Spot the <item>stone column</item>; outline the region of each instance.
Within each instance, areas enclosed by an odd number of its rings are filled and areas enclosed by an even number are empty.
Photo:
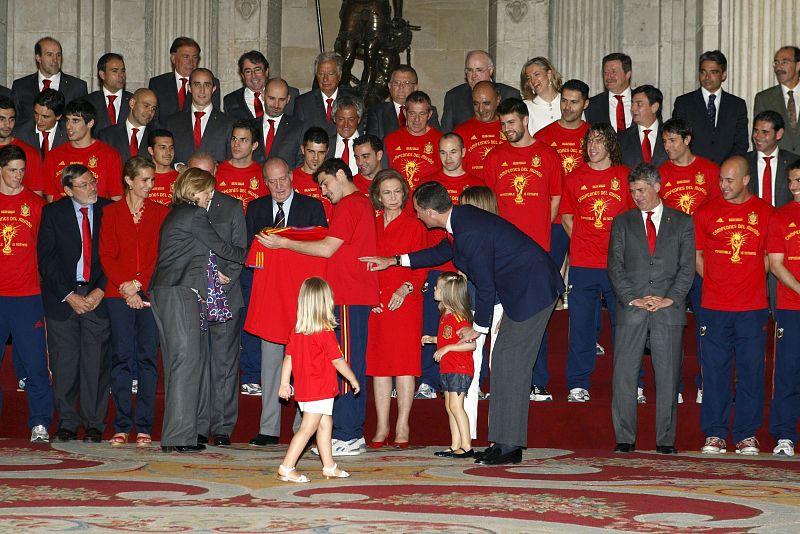
[[[152,32],[151,38],[146,41],[145,45],[150,47],[152,55],[148,76],[157,75],[172,70],[169,58],[169,49],[172,42],[176,37],[187,36],[196,40],[202,49],[200,65],[215,71],[217,64],[217,43],[219,16],[219,0],[147,0]]]
[[[522,65],[530,58],[538,56],[547,56],[549,52],[551,3],[558,3],[548,0],[489,0],[489,53],[493,56],[495,64],[495,80],[516,88],[520,87],[520,73]]]

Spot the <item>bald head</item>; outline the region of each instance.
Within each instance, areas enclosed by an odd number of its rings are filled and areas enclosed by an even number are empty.
[[[216,170],[216,162],[210,154],[206,153],[197,153],[190,157],[187,163],[187,167],[192,168],[198,168],[206,171],[215,176]]]
[[[266,114],[272,118],[280,117],[284,112],[286,107],[290,101],[289,88],[288,84],[281,78],[273,78],[266,84],[265,92]]]
[[[741,156],[734,156],[724,161],[720,169],[720,188],[723,198],[728,201],[735,204],[741,204],[748,200],[753,195],[748,191],[747,186],[750,180],[749,171],[749,166],[747,160]]]
[[[151,90],[147,88],[140,88],[135,91],[133,95],[129,100],[130,113],[129,114],[129,120],[134,127],[145,127],[152,121],[156,113],[158,101],[155,93]]]
[[[472,90],[472,103],[475,118],[480,122],[486,123],[491,122],[497,119],[497,115],[496,111],[501,99],[500,95],[497,91],[495,85],[490,81],[482,81],[475,84]]]

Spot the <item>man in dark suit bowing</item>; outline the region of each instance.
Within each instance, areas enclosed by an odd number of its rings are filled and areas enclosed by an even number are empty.
[[[546,252],[528,236],[504,219],[469,205],[454,206],[446,189],[436,181],[419,185],[413,196],[414,208],[420,220],[430,228],[444,228],[453,236],[453,243],[445,239],[437,246],[394,258],[368,257],[362,258],[374,271],[400,265],[417,268],[439,265],[451,259],[477,287],[474,325],[458,332],[460,339],[474,339],[490,330],[494,304],[498,298],[504,309],[494,350],[491,383],[492,396],[489,411],[489,440],[495,444],[482,453],[478,453],[476,463],[491,465],[518,463],[522,460],[522,450],[528,443],[528,419],[530,378],[542,338],[558,297],[564,289],[558,268]]]
[[[292,115],[289,108],[293,101],[289,86],[283,79],[275,78],[268,82],[265,89],[265,107],[263,115],[256,121],[262,136],[253,155],[255,161],[262,164],[270,157],[281,157],[293,166],[302,165],[302,156],[300,152],[300,147],[306,128],[302,120]]]
[[[744,100],[723,90],[721,86],[727,77],[727,60],[721,50],[705,51],[699,58],[699,79],[701,87],[696,90],[677,97],[674,104],[672,117],[686,119],[694,133],[691,146],[692,152],[713,161],[718,165],[731,156],[744,155],[748,148],[748,128],[747,107]]]
[[[272,156],[264,165],[263,176],[269,190],[269,195],[252,201],[248,206],[246,217],[248,242],[251,243],[256,234],[265,228],[291,226],[296,227],[327,226],[325,214],[322,204],[319,200],[293,191],[291,168],[285,160]],[[258,434],[249,443],[255,446],[264,446],[270,444],[277,444],[280,433],[281,407],[277,393],[280,385],[280,378],[285,346],[265,340],[261,340],[261,369],[262,409]]]
[[[99,131],[97,138],[116,149],[123,163],[133,156],[147,154],[147,144],[152,122],[157,112],[157,97],[152,90],[145,88],[140,88],[130,97],[127,106],[130,111],[125,120]]]
[[[266,86],[269,80],[270,68],[266,58],[260,51],[252,50],[241,55],[238,61],[239,73],[244,86],[226,95],[223,100],[224,109],[225,113],[239,119],[259,119],[263,116],[267,102],[266,91]],[[286,113],[292,115],[294,111],[295,99],[300,95],[297,88],[287,86],[289,98],[286,104]]]
[[[96,121],[93,131],[98,132],[108,127],[125,121],[130,111],[129,100],[133,95],[125,90],[126,80],[126,70],[123,56],[110,52],[101,56],[97,63],[97,74],[102,88],[87,95],[86,99],[96,108]],[[124,157],[123,162],[129,159]]]
[[[33,114],[33,102],[37,95],[45,89],[52,89],[60,91],[64,95],[65,104],[87,95],[87,85],[85,81],[62,72],[62,48],[59,42],[51,37],[43,37],[36,42],[34,49],[37,66],[37,72],[14,80],[11,90],[11,97],[15,104],[18,115],[17,119],[19,123],[24,123],[31,119]]]
[[[748,152],[745,156],[748,162],[750,179],[748,187],[751,193],[761,198],[775,207],[780,207],[793,200],[793,196],[788,187],[788,168],[800,155],[779,148],[779,144],[785,134],[785,125],[783,117],[776,111],[768,110],[762,112],[755,116],[752,130],[752,142],[755,150]]]
[[[683,331],[686,324],[686,297],[694,279],[695,263],[694,229],[690,215],[665,206],[659,197],[661,178],[656,167],[648,162],[636,166],[628,177],[629,188],[637,207],[617,216],[612,223],[608,260],[608,274],[616,296],[617,319],[613,373],[612,415],[617,444],[615,452],[634,452],[637,429],[637,386],[645,348],[649,341],[656,384],[656,451],[666,454],[677,453],[674,445],[677,423],[677,398],[683,350]]]
[[[624,131],[617,133],[622,157],[622,163],[631,168],[640,163],[651,163],[657,167],[666,162],[668,158],[663,144],[662,133],[661,111],[663,102],[663,96],[660,90],[651,85],[642,85],[633,90],[631,94],[631,111],[633,124]]]
[[[84,441],[97,443],[101,442],[108,405],[110,374],[109,338],[110,324],[103,299],[106,282],[98,252],[102,208],[111,202],[98,196],[98,182],[88,168],[80,164],[65,166],[60,178],[66,196],[43,208],[41,225],[37,246],[43,303],[47,327],[47,342],[56,408],[59,413],[58,429],[54,441],[75,441],[80,425],[85,427]]]

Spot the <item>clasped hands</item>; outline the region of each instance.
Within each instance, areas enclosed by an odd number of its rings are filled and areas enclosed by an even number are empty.
[[[648,295],[631,301],[631,305],[649,312],[655,312],[661,309],[671,306],[674,302],[673,300],[667,297],[663,297]]]

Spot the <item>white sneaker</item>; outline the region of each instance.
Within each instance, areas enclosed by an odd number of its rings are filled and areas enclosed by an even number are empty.
[[[132,380],[131,389],[131,393],[133,394],[137,394],[138,392],[138,380],[134,379]]]
[[[547,389],[547,388],[534,385],[530,392],[529,400],[539,402],[553,401],[552,395]]]
[[[596,355],[600,356],[601,355],[605,355],[605,350],[603,346],[596,342]]]
[[[567,398],[568,402],[587,402],[590,400],[590,396],[588,390],[580,388],[572,388]]]
[[[773,455],[778,456],[785,456],[789,457],[794,456],[794,444],[792,440],[786,439],[779,439],[777,445],[773,450]]]
[[[703,391],[702,389],[698,389],[697,392],[696,403],[698,404],[702,404],[703,398]]]
[[[45,426],[43,425],[36,425],[32,430],[30,442],[35,443],[49,443],[49,435]]]
[[[646,397],[644,394],[643,388],[639,387],[638,389],[637,387],[637,403],[640,404],[645,404],[646,402]]]
[[[360,438],[356,438],[348,441],[333,439],[332,442],[332,456],[353,456],[361,454],[366,450],[364,437]]]
[[[415,399],[436,399],[437,397],[436,391],[430,386],[428,384],[422,383],[419,387],[417,391],[414,396]]]
[[[682,404],[684,403],[684,399],[682,393],[679,392],[678,394],[677,401],[678,404]]]
[[[260,385],[255,383],[251,383],[247,384],[241,384],[241,393],[245,395],[262,396],[262,389]]]

